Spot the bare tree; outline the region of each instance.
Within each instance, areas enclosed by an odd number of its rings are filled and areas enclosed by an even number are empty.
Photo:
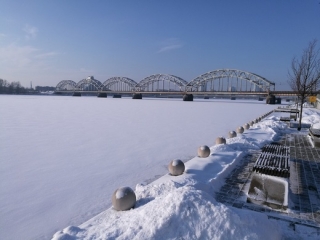
[[[320,50],[316,48],[317,40],[311,41],[306,49],[304,49],[302,55],[300,59],[297,59],[295,56],[292,60],[291,65],[291,72],[289,72],[289,77],[288,82],[292,90],[296,92],[298,99],[298,103],[300,103],[299,121],[298,130],[301,131],[301,124],[303,105],[307,98],[312,95],[316,94],[317,91],[320,85],[320,61],[319,54]]]

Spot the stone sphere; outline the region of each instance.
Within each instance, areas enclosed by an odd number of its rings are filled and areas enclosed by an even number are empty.
[[[250,128],[250,124],[247,123],[243,125],[243,128],[246,130]]]
[[[183,174],[183,173],[185,170],[185,166],[183,162],[179,159],[175,159],[177,160],[173,160],[169,163],[168,168],[169,171],[171,175],[176,176]]]
[[[239,127],[238,127],[236,132],[240,134],[242,134],[244,132],[244,128],[241,126]]]
[[[250,124],[250,126],[253,126],[255,122],[253,121],[251,121]]]
[[[237,136],[237,133],[234,131],[230,131],[229,134],[229,138],[233,138]]]
[[[258,123],[259,121],[260,120],[256,119],[255,118],[254,123]]]
[[[208,146],[204,145],[202,147],[201,145],[198,149],[198,156],[202,158],[205,158],[209,156],[210,154],[210,148]]]
[[[218,137],[216,140],[215,144],[217,145],[220,144],[226,144],[226,139],[223,137]]]
[[[114,209],[118,211],[122,211],[131,209],[135,205],[136,201],[136,196],[133,190],[129,187],[120,187],[120,188],[116,190],[113,194],[112,199],[112,204]]]

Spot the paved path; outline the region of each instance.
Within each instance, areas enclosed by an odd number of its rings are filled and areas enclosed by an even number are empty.
[[[265,213],[271,218],[287,221],[295,228],[296,223],[314,228],[317,228],[320,234],[320,148],[313,148],[306,131],[299,132],[295,130],[288,134],[284,134],[277,143],[286,146],[290,146],[290,167],[289,190],[289,202],[287,210],[274,210],[269,207],[246,202],[253,166],[258,156],[261,151],[252,151],[239,162],[239,166],[231,172],[227,178],[224,186],[216,194],[216,198],[219,202],[239,208],[243,208]]]

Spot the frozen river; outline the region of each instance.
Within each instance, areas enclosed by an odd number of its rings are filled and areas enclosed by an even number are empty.
[[[172,159],[179,158],[185,161],[195,156],[198,146],[203,145],[212,146],[218,136],[227,136],[227,132],[277,107],[257,100],[209,100],[197,99],[193,102],[184,102],[180,99],[153,99],[133,100],[128,98],[116,99],[109,98],[57,96],[14,96],[0,95],[0,165],[0,239],[48,239],[58,230],[69,225],[78,225],[111,206],[111,196],[114,190],[121,186],[130,186],[134,188],[137,183],[148,182],[160,175],[167,173],[167,165]]]

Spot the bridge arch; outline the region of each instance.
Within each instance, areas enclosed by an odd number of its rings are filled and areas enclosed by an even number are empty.
[[[110,90],[115,91],[134,91],[138,83],[131,79],[126,77],[114,77],[107,79],[102,85],[102,90],[106,90],[106,91]]]
[[[98,80],[94,79],[94,77],[92,76],[86,77],[88,78],[83,79],[76,84],[75,89],[78,91],[97,91],[101,90],[102,86],[102,83]]]
[[[219,69],[201,75],[197,77],[188,83],[187,87],[188,91],[250,91],[265,92],[271,90],[272,85],[274,87],[276,84],[256,74],[240,70],[234,69]],[[220,80],[223,79],[223,81]]]
[[[74,90],[76,86],[76,82],[75,82],[71,80],[63,80],[59,82],[56,86],[56,91],[72,91]]]
[[[187,86],[188,82],[181,78],[173,75],[165,74],[155,74],[150,76],[149,76],[140,81],[137,85],[137,90],[144,91],[185,91],[185,87]],[[173,82],[173,86],[171,85]]]

